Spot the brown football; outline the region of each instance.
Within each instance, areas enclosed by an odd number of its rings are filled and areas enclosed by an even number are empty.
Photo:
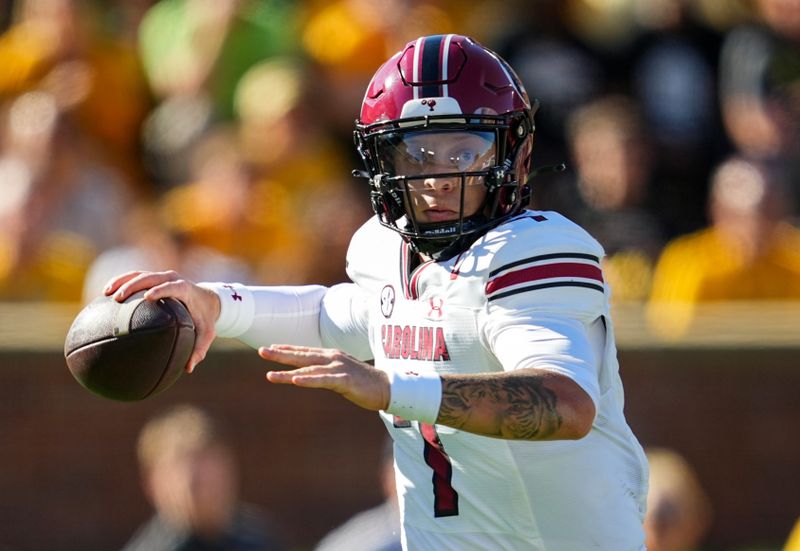
[[[124,401],[142,400],[165,390],[176,382],[187,363],[194,346],[195,332],[193,320],[184,305],[176,299],[161,299],[153,302],[142,299],[142,293],[137,293],[120,303],[109,297],[101,297],[88,304],[76,317],[67,334],[64,349],[67,366],[77,381],[91,392],[110,399]]]

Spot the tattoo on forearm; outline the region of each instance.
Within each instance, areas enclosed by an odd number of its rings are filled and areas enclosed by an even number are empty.
[[[529,377],[511,376],[487,376],[477,375],[443,379],[443,393],[438,422],[456,428],[468,428],[474,416],[494,416],[495,422],[491,424],[491,436],[514,439],[544,439],[556,432],[564,421],[557,410],[557,395],[543,385],[541,381]]]

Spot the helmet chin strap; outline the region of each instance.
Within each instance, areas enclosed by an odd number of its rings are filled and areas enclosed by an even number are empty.
[[[477,239],[484,233],[470,231],[473,227],[478,227],[488,222],[487,217],[482,214],[477,214],[463,219],[461,234],[457,234],[449,238],[406,237],[413,250],[422,255],[437,261],[445,261],[459,254],[471,245]],[[459,225],[459,220],[430,224],[419,224],[419,228],[425,233],[434,234],[437,228],[442,229]]]
[[[555,165],[548,165],[537,168],[531,171],[527,178],[526,183],[528,183],[535,177],[546,174],[564,172],[567,168],[565,163],[562,162]]]

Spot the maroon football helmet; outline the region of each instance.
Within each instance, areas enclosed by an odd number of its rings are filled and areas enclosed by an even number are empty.
[[[468,37],[450,34],[421,37],[411,42],[379,68],[369,84],[356,125],[355,138],[357,149],[368,171],[356,173],[370,179],[372,205],[382,224],[400,233],[417,250],[438,259],[446,259],[465,250],[477,237],[521,211],[530,198],[530,188],[527,183],[533,140],[535,109],[518,77],[506,62],[495,53]],[[460,180],[461,210],[457,220],[422,223],[414,210],[409,189],[430,177]],[[441,153],[409,144],[424,137],[482,144],[462,153]],[[475,213],[464,213],[464,191],[476,182],[486,186],[487,192],[481,208]],[[429,162],[436,154],[439,162]]]

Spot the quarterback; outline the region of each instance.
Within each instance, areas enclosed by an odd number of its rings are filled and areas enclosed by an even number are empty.
[[[196,321],[197,339],[187,371],[202,360],[215,336],[234,337],[257,348],[262,358],[288,366],[286,370],[267,372],[269,382],[333,390],[359,406],[378,411],[394,441],[395,469],[401,510],[403,547],[413,550],[643,551],[643,522],[647,481],[647,459],[623,416],[623,394],[609,309],[609,290],[601,271],[602,247],[584,230],[555,212],[528,211],[535,108],[515,73],[498,55],[465,36],[440,34],[411,41],[380,68],[368,85],[355,131],[356,143],[375,214],[352,238],[346,263],[351,282],[334,286],[259,287],[228,283],[191,283],[173,272],[131,272],[112,279],[105,291],[119,300],[145,288],[147,300],[173,296],[185,302]]]

